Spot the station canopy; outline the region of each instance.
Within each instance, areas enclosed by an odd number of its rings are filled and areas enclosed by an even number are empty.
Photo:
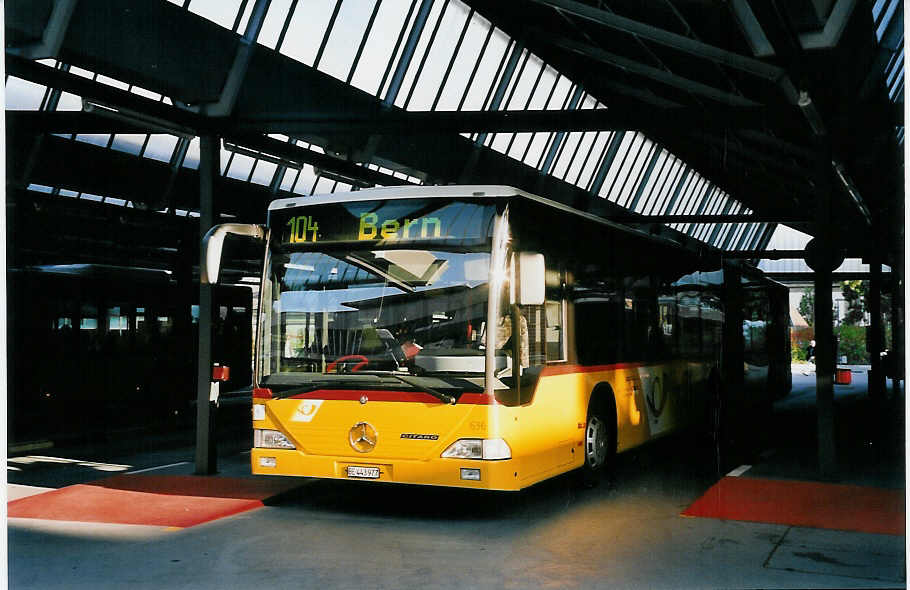
[[[674,239],[688,248],[748,253],[765,250],[780,223],[813,235],[819,191],[832,192],[832,218],[844,247],[856,257],[903,239],[889,219],[903,215],[903,1],[797,0],[782,2],[751,0],[287,0],[8,0],[5,4],[8,201],[15,202],[19,263],[52,264],[87,261],[167,267],[194,236],[189,228],[198,214],[200,135],[222,138],[216,205],[221,219],[262,222],[269,201],[277,198],[408,184],[507,184]],[[34,234],[44,223],[34,218],[44,214],[59,230]]]

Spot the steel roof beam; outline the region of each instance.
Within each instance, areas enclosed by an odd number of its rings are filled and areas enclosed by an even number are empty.
[[[406,135],[465,133],[493,133],[597,131],[632,129],[661,131],[676,130],[747,128],[761,129],[764,125],[766,111],[760,107],[719,107],[708,112],[700,108],[681,107],[674,109],[656,110],[646,104],[639,107],[598,109],[546,110],[449,111],[409,111],[393,110],[343,118],[329,118],[305,114],[280,117],[265,116],[239,118],[234,125],[236,129],[295,135],[330,133],[360,133]]]
[[[590,192],[595,196],[599,195],[605,181],[606,177],[620,147],[626,132],[625,130],[617,130],[611,138],[590,188]]]
[[[491,111],[498,111],[502,105],[503,99],[515,73],[518,62],[521,55],[524,51],[524,43],[517,42],[512,45],[511,51],[500,79],[487,109]],[[487,132],[480,133],[475,141],[475,145],[479,146],[483,145],[487,138],[488,134]],[[519,71],[519,78],[522,73]]]
[[[40,111],[6,110],[5,115],[8,126],[35,134],[48,133],[73,134],[126,134],[169,133],[163,127],[157,128],[149,123],[142,123],[121,118],[112,118],[98,114],[97,110],[92,112],[82,111]]]
[[[617,30],[632,34],[695,56],[717,62],[761,78],[775,82],[779,81],[786,74],[782,68],[720,48],[671,32],[572,0],[532,0],[534,1]]]
[[[791,259],[804,259],[806,254],[804,249],[793,249],[791,250],[783,249],[777,250],[736,250],[724,251],[720,254],[725,258],[734,259],[763,259],[768,260]]]
[[[229,138],[242,145],[296,162],[302,162],[307,163],[317,168],[326,170],[344,178],[361,180],[369,184],[383,185],[387,186],[410,185],[411,182],[391,175],[376,171],[348,160],[343,160],[319,153],[264,135],[252,133],[237,133],[231,132]]]
[[[271,0],[256,0],[251,15],[237,49],[233,63],[227,72],[227,76],[219,98],[216,102],[202,105],[198,107],[208,116],[228,116],[232,112],[248,69],[258,37],[265,19]]]
[[[197,129],[207,126],[206,119],[198,114],[187,111],[111,86],[104,84],[7,53],[6,58],[6,73],[39,84],[57,89],[61,89],[84,98],[93,99],[106,104],[116,105],[142,112],[145,115],[158,118],[175,125]]]
[[[779,152],[785,152],[811,161],[819,157],[818,153],[806,147],[784,140],[772,135],[751,129],[740,129],[736,131],[736,135],[745,140],[765,145]]]
[[[41,40],[23,47],[14,47],[6,49],[10,54],[31,59],[37,59],[54,58],[58,55],[78,0],[56,0],[42,35]]]
[[[764,276],[778,282],[784,283],[807,284],[811,284],[815,275],[814,271],[774,272],[765,271]],[[871,273],[859,271],[857,272],[831,272],[833,284],[841,281],[870,279]],[[892,271],[887,271],[883,269],[882,275],[890,278],[892,276]]]
[[[702,40],[685,17],[678,9],[672,0],[664,0],[665,3],[678,20],[686,28],[686,35],[698,41]],[[731,90],[739,95],[743,94],[738,87],[736,83],[727,71],[716,62],[712,62],[715,69],[727,82]]]
[[[757,169],[749,158],[732,149],[724,149],[724,145],[693,141],[692,137],[674,137],[667,134],[664,138],[665,144],[670,152],[687,162],[698,163],[693,165],[701,174],[714,179],[727,192],[733,195],[753,195],[760,193],[770,194],[783,197],[796,195],[809,198],[813,194],[811,186],[807,180],[808,176],[796,167],[788,169],[780,165],[778,172]]]
[[[57,88],[110,105],[130,109],[166,123],[199,131],[214,129],[226,134],[236,132],[283,133],[289,135],[364,132],[394,134],[429,134],[475,132],[596,131],[636,128],[640,129],[683,130],[713,128],[762,128],[766,117],[765,109],[759,107],[719,107],[708,113],[701,109],[684,107],[659,111],[644,105],[638,108],[610,109],[468,111],[403,111],[396,109],[377,111],[370,115],[343,119],[332,119],[306,114],[278,119],[273,117],[231,119],[211,118],[190,112],[119,89],[7,54],[7,72],[39,84]],[[85,119],[84,124],[93,126],[98,124]]]
[[[531,0],[602,25],[607,27],[634,35],[691,55],[727,66],[775,83],[779,88],[788,102],[795,105],[800,99],[800,94],[783,68],[681,35],[572,0]]]
[[[807,50],[818,49],[829,49],[837,45],[848,23],[856,4],[856,0],[838,0],[826,22],[824,28],[820,31],[807,32],[799,35],[799,40],[802,47]]]
[[[539,170],[544,174],[550,174],[557,157],[557,152],[559,151],[568,131],[566,130],[559,130],[556,134],[549,149],[546,154],[543,164]],[[579,111],[578,105],[584,93],[582,86],[576,85],[572,95],[566,112]]]
[[[752,10],[748,0],[732,0],[730,3],[731,10],[743,31],[744,35],[756,57],[770,57],[775,55],[775,50],[765,33]]]
[[[726,137],[722,137],[697,130],[693,130],[686,134],[686,139],[696,141],[707,146],[713,147],[724,153],[732,152],[738,154],[749,161],[758,164],[755,168],[767,167],[786,175],[790,180],[799,180],[805,178],[805,167],[811,164],[812,160],[807,160],[801,163],[791,156],[777,157],[771,152],[747,147],[735,138],[732,141]]]
[[[167,127],[191,130],[198,135],[208,132],[214,132],[226,139],[249,147],[284,157],[292,161],[306,163],[352,178],[358,178],[372,184],[389,185],[409,184],[407,181],[360,166],[350,160],[343,160],[292,145],[254,132],[234,130],[228,119],[210,118],[187,111],[110,86],[45,66],[29,60],[7,55],[7,72],[36,83],[63,90],[138,114],[146,119],[136,119],[134,123],[123,119],[110,121],[110,129],[128,128],[132,125],[147,132],[179,133]],[[86,113],[43,113],[21,112],[15,116],[26,121],[30,119],[43,126],[45,132],[74,132],[72,127],[66,128],[67,124],[92,126],[96,133],[100,124],[96,118],[86,117],[80,120],[78,116]]]
[[[623,84],[612,79],[600,78],[593,81],[590,86],[590,90],[594,93],[601,89],[610,91],[613,95],[627,97],[639,102],[645,103],[662,109],[683,108],[682,104],[657,95],[648,87]]]
[[[672,73],[662,69],[646,65],[642,63],[601,49],[592,45],[561,37],[557,37],[548,32],[538,30],[533,33],[539,41],[546,42],[565,50],[571,51],[599,62],[614,66],[620,70],[644,77],[683,91],[729,105],[753,107],[761,104],[737,94],[720,90],[716,88]]]
[[[422,0],[417,16],[410,32],[400,59],[392,78],[392,79],[383,101],[385,105],[390,106],[394,104],[412,59],[433,5],[433,0]]]
[[[705,241],[711,245],[715,245],[718,236],[722,228],[721,224],[714,224],[714,226],[709,237]],[[720,215],[722,217],[729,214],[730,209],[733,207],[734,203],[733,199],[728,198]],[[703,220],[702,223],[711,223]]]

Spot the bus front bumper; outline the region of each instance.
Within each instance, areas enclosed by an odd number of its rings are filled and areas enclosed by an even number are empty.
[[[253,474],[291,476],[428,485],[510,491],[518,491],[521,487],[513,459],[489,461],[440,458],[426,460],[378,459],[372,462],[369,458],[319,455],[308,455],[292,449],[253,448],[251,454],[251,468]]]

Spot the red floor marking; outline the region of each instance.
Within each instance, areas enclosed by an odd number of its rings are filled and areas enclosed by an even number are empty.
[[[299,482],[283,480],[231,478],[196,476],[166,476],[120,475],[89,484],[80,484],[8,502],[8,517],[14,517],[104,523],[151,525],[185,528],[263,506],[265,500],[299,485]]]
[[[841,530],[896,535],[905,535],[905,519],[904,490],[899,490],[797,481],[770,480],[741,477],[724,477],[685,511],[681,515]]]

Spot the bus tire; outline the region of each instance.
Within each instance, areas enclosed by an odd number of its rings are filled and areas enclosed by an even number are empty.
[[[615,401],[611,390],[607,388],[596,388],[591,397],[588,408],[585,426],[583,443],[584,463],[580,471],[582,485],[586,487],[593,487],[597,485],[604,474],[613,463],[617,444],[617,434]]]

